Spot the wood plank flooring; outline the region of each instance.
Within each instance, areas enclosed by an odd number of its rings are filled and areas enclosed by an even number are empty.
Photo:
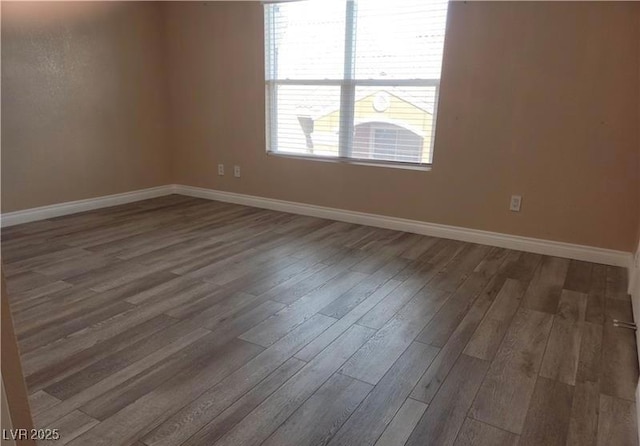
[[[2,255],[32,408],[37,427],[59,428],[62,438],[55,444],[163,446],[444,445],[638,445],[634,393],[639,374],[634,332],[612,326],[612,319],[632,320],[625,269],[173,195],[156,199],[11,227],[2,230]]]

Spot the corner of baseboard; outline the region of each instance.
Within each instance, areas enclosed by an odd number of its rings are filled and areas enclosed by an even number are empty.
[[[352,211],[262,197],[178,184],[174,186],[177,193],[189,196],[304,215],[413,233],[505,248],[604,264],[625,267],[630,266],[632,254],[628,252],[533,238],[453,226]]]
[[[174,185],[164,185],[155,187],[110,195],[60,203],[17,211],[0,214],[0,227],[6,227],[67,215],[108,207],[169,195],[174,193]]]
[[[512,249],[630,268],[629,285],[630,294],[639,293],[637,290],[640,285],[640,270],[634,267],[633,254],[626,252],[493,232],[360,212],[301,203],[178,184],[168,184],[156,187],[106,196],[68,202],[2,214],[0,218],[0,225],[4,227],[138,201],[173,194],[177,194],[279,211],[383,228],[494,246]]]

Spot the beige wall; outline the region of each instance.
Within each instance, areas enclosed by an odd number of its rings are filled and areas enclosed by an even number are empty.
[[[451,4],[442,81],[433,170],[425,172],[288,159],[265,155],[262,8],[257,2],[208,3],[165,4],[174,139],[174,181],[178,183],[459,226],[629,251],[634,250],[638,223],[638,48],[640,5],[632,3],[456,2]],[[242,179],[216,176],[217,162],[242,166]],[[510,213],[507,206],[511,193],[524,195],[522,213]]]
[[[640,5],[636,3],[590,2],[455,2],[451,4],[433,170],[425,172],[287,159],[265,155],[262,6],[257,2],[189,2],[132,4],[64,3],[47,6],[56,14],[40,15],[43,4],[2,3],[2,211],[7,211],[120,192],[172,182],[458,226],[629,251],[635,249],[639,224],[639,74]],[[217,177],[216,163],[241,164],[243,178]],[[524,195],[522,212],[515,214],[507,211],[510,194]]]
[[[156,3],[52,3],[2,2],[2,211],[5,212],[140,189],[170,183],[166,111],[166,82],[160,8]]]

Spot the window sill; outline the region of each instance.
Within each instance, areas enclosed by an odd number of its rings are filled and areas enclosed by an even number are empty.
[[[267,155],[271,156],[294,159],[301,160],[318,161],[323,162],[348,164],[375,167],[391,168],[418,171],[432,171],[432,164],[423,164],[399,162],[371,160],[345,158],[341,157],[331,157],[321,156],[301,155],[269,151],[266,151]]]

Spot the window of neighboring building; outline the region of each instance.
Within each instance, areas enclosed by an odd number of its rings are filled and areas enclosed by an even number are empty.
[[[265,5],[265,35],[268,151],[276,153],[373,161],[430,164],[432,159],[448,1],[443,0],[306,0],[297,2],[270,3]]]

